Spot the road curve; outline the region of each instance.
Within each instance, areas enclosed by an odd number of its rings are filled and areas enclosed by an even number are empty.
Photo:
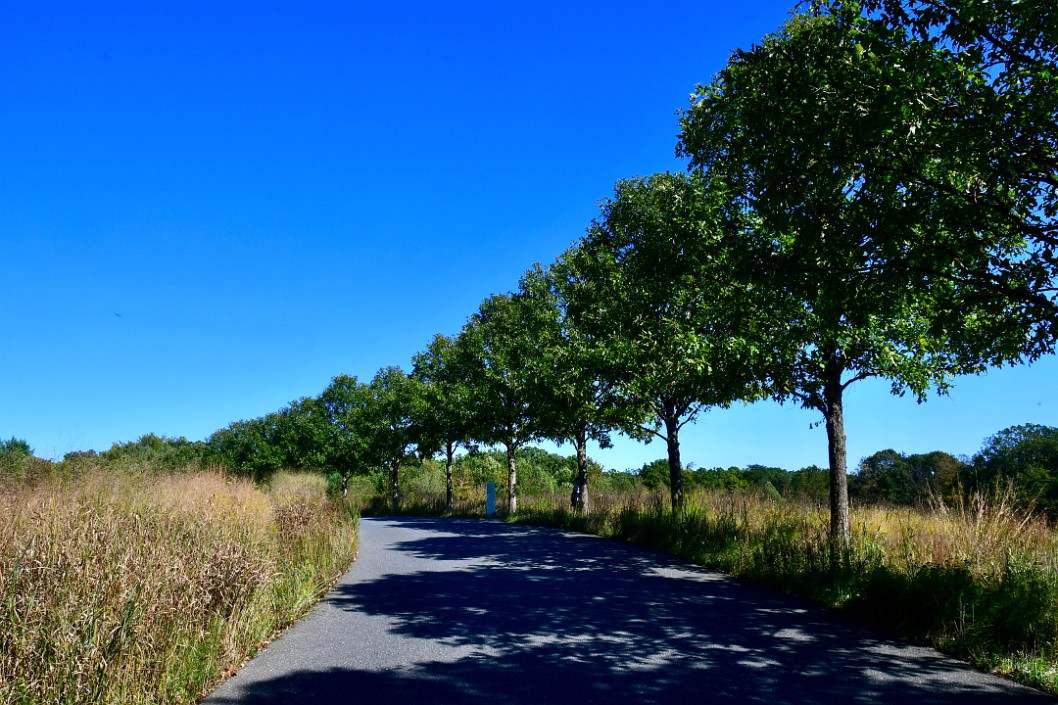
[[[210,705],[290,703],[443,704],[477,705],[586,703],[766,703],[770,705],[824,703],[967,705],[1057,702],[1041,693],[980,672],[928,649],[906,645],[850,624],[832,613],[657,554],[590,536],[491,521],[393,518],[362,520],[359,558],[333,591],[301,621],[205,700]]]

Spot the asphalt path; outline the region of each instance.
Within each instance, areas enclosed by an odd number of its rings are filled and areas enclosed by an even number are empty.
[[[476,705],[586,703],[770,703],[930,703],[934,705],[1058,703],[1038,692],[983,673],[929,649],[908,645],[851,623],[830,612],[652,552],[590,536],[492,521],[393,518],[361,520],[360,556],[335,589],[307,616],[207,698],[209,705],[287,703],[387,705],[391,703]]]

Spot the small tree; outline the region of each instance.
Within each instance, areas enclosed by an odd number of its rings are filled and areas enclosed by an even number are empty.
[[[31,447],[26,440],[12,437],[8,440],[0,440],[0,474],[22,475],[33,458]]]
[[[28,457],[32,456],[33,452],[29,444],[26,440],[17,438],[13,436],[7,440],[0,440],[0,455],[19,455]]]
[[[370,416],[374,395],[369,386],[358,381],[356,377],[338,374],[321,394],[318,399],[326,419],[325,462],[328,468],[344,476],[369,471],[373,464],[370,445]]]
[[[439,450],[444,450],[445,458],[446,508],[451,511],[453,504],[453,469],[456,446],[467,443],[471,422],[469,389],[467,383],[469,373],[461,364],[467,359],[457,348],[458,338],[436,335],[426,350],[416,355],[413,361],[413,374],[422,386],[422,403],[416,407],[413,419],[413,430],[416,435],[416,443],[422,456],[431,456]]]
[[[395,511],[400,508],[400,467],[411,454],[416,442],[414,420],[418,415],[418,409],[422,402],[422,386],[418,379],[407,375],[398,367],[386,367],[379,371],[369,385],[370,400],[364,409],[363,428],[369,457],[387,472],[390,484],[392,506]]]

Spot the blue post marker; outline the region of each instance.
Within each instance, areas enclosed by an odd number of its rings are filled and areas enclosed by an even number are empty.
[[[494,483],[488,483],[486,489],[486,516],[489,517],[493,516],[495,512],[496,496],[496,487]]]

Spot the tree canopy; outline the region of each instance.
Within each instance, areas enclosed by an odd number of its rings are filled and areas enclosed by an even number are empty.
[[[909,183],[895,163],[912,155],[923,172],[943,171],[969,179],[971,166],[921,148],[921,124],[945,117],[921,105],[943,100],[965,74],[932,47],[895,33],[868,37],[855,25],[843,24],[828,16],[801,15],[748,51],[739,51],[709,86],[700,86],[681,116],[680,152],[690,158],[691,167],[748,216],[754,244],[740,249],[746,262],[733,270],[773,296],[758,348],[773,352],[765,367],[776,399],[792,398],[821,413],[827,426],[831,477],[831,534],[835,549],[847,549],[849,533],[843,393],[853,383],[873,376],[890,380],[894,393],[912,392],[922,401],[930,389],[945,391],[954,375],[981,371],[991,362],[1016,359],[1023,353],[1027,322],[1015,316],[1008,300],[970,298],[961,281],[1023,245],[1019,237],[995,238],[951,251],[959,235],[957,217]],[[891,163],[879,164],[880,155],[891,155]]]
[[[1011,483],[1020,495],[1021,502],[1036,504],[1052,515],[1058,514],[1058,428],[1036,424],[1024,424],[1003,429],[986,440],[981,450],[972,458],[972,473],[967,482],[972,488],[986,491],[1003,490],[1006,483]]]
[[[908,260],[909,266],[936,274],[931,262],[937,257],[962,260],[966,252],[986,246],[990,255],[985,262],[972,260],[945,271],[971,303],[1002,300],[1008,309],[1007,318],[1030,324],[1027,338],[1005,338],[1003,326],[992,330],[999,341],[1013,342],[1029,359],[1054,351],[1058,305],[1056,284],[1058,231],[1058,21],[1050,3],[1039,0],[997,0],[985,3],[968,0],[867,0],[861,3],[824,2],[816,5],[817,12],[843,26],[863,46],[892,54],[899,49],[898,57],[874,85],[881,100],[915,118],[891,140],[878,142],[865,159],[873,169],[902,184],[907,199],[929,210],[933,220],[944,223],[948,237],[921,242],[919,258]]]

